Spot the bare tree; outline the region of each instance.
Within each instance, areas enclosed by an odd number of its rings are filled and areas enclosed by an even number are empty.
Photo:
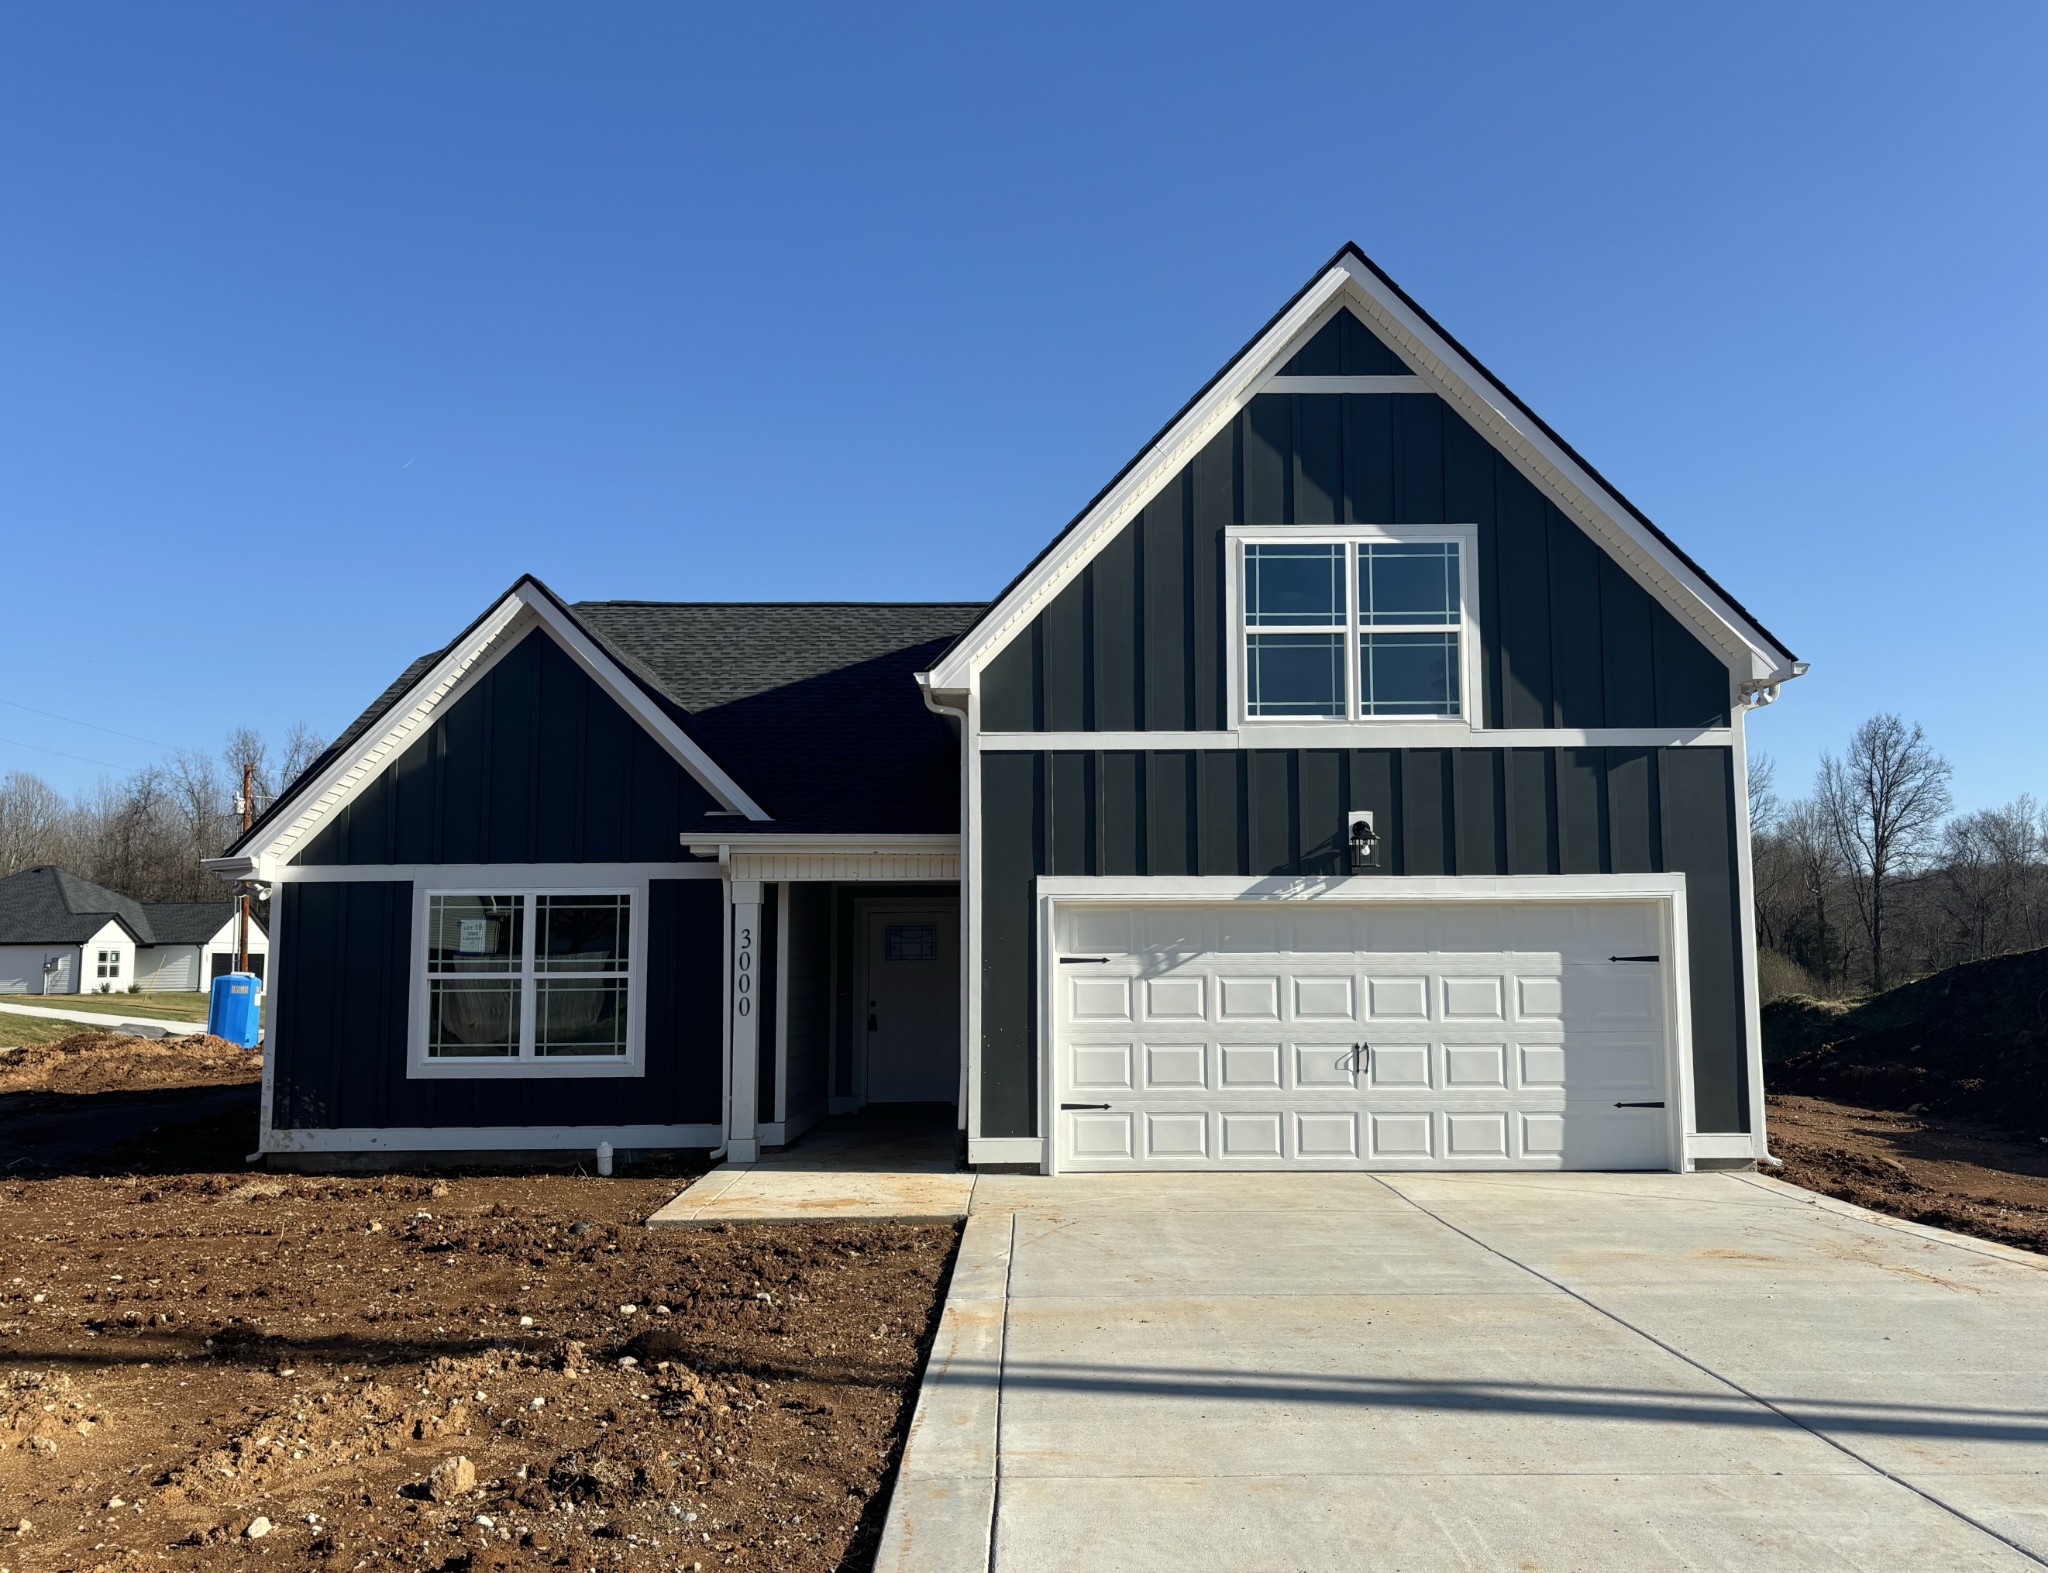
[[[37,865],[57,861],[67,806],[56,790],[36,774],[16,770],[0,780],[0,878]]]
[[[301,721],[293,725],[286,735],[282,760],[278,769],[273,795],[285,791],[326,749],[328,741]]]
[[[1944,827],[1935,887],[1940,906],[1948,921],[1948,945],[1960,959],[1972,959],[2030,945],[2037,935],[2044,866],[2043,830],[2040,811],[2029,794],[2009,804],[1956,817]]]
[[[1790,959],[1830,988],[1846,981],[1847,943],[1839,913],[1839,895],[1845,869],[1825,815],[1813,799],[1799,799],[1780,810],[1771,828],[1754,843],[1754,867],[1760,943]]]
[[[1767,754],[1758,751],[1749,757],[1747,771],[1747,789],[1750,825],[1753,837],[1769,835],[1776,826],[1784,806],[1775,788],[1776,762]]]
[[[1926,854],[1950,806],[1950,764],[1929,745],[1921,727],[1884,712],[1859,725],[1843,758],[1824,753],[1815,794],[1830,834],[1846,868],[1848,885],[1867,938],[1872,987],[1882,990],[1887,985],[1886,904],[1889,881],[1912,868]]]

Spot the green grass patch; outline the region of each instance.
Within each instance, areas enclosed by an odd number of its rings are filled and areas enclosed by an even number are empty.
[[[208,1013],[209,997],[200,992],[160,992],[132,994],[121,992],[105,994],[89,993],[74,995],[0,995],[0,1004],[17,1003],[31,1006],[76,1010],[140,1020],[204,1021]]]
[[[0,1048],[11,1048],[56,1041],[80,1032],[93,1030],[78,1022],[24,1016],[0,1011]]]

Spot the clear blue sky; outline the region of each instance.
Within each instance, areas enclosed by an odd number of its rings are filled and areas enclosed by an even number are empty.
[[[911,8],[652,5],[13,5],[0,12],[0,696],[146,738],[216,748],[230,725],[341,727],[412,655],[441,643],[523,570],[574,598],[980,598],[992,594],[1343,240],[1355,239],[1814,666],[1753,729],[1794,788],[1864,714],[1889,707],[1925,723],[1970,806],[2048,788],[2043,727],[2006,718],[2048,675],[2048,353],[2048,9],[2038,4],[1777,4]],[[0,762],[80,787],[102,768],[21,744],[132,766],[151,746],[0,706]]]

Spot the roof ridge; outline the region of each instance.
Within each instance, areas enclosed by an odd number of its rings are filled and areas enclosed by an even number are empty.
[[[985,600],[931,601],[689,601],[658,600],[641,598],[583,600],[570,603],[574,607],[599,606],[637,606],[673,608],[755,609],[766,608],[811,609],[950,609],[966,610],[987,607],[990,603]]]

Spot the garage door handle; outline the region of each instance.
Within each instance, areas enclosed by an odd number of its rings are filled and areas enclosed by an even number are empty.
[[[1107,1103],[1063,1103],[1059,1106],[1062,1111],[1089,1110],[1109,1110],[1112,1106]]]
[[[1656,1101],[1630,1102],[1617,1102],[1613,1107],[1620,1108],[1654,1108],[1661,1109],[1667,1106],[1663,1100]]]
[[[1610,962],[1623,963],[1655,963],[1660,961],[1661,957],[1657,955],[1611,955],[1609,958]]]
[[[1371,1049],[1368,1043],[1361,1042],[1355,1044],[1352,1053],[1353,1064],[1352,1069],[1354,1073],[1369,1071],[1371,1062]]]

